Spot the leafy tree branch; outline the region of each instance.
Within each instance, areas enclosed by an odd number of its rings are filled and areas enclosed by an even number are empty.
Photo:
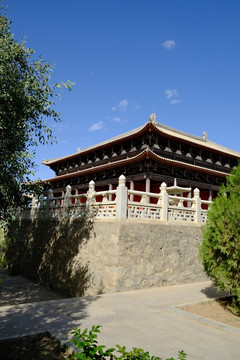
[[[1,2],[0,9],[0,201],[1,205],[0,210],[0,222],[7,222],[13,215],[16,208],[23,205],[25,201],[23,194],[27,192],[32,192],[36,190],[36,184],[33,185],[30,181],[30,175],[33,174],[36,166],[34,159],[36,148],[39,144],[52,144],[55,140],[52,131],[47,124],[47,119],[52,119],[56,122],[60,122],[60,115],[54,108],[56,98],[59,97],[59,89],[65,88],[72,91],[72,84],[69,80],[65,83],[59,83],[51,84],[51,78],[53,67],[49,63],[40,57],[37,61],[34,58],[34,50],[27,48],[25,41],[19,42],[15,40],[10,28],[11,22],[8,20],[6,10]]]

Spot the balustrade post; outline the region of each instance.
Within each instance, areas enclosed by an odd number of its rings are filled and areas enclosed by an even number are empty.
[[[130,181],[130,190],[134,190],[134,182],[132,181]],[[130,199],[128,200],[133,201],[134,201],[134,195],[132,194],[130,194]]]
[[[200,191],[197,187],[195,190],[194,188],[194,198],[195,202],[194,200],[195,208],[195,223],[200,224],[201,222],[201,206]]]
[[[112,184],[109,184],[109,191],[112,191],[113,189],[113,188]],[[112,201],[112,194],[109,194],[108,200],[111,201]]]
[[[192,204],[189,200],[187,203],[187,207],[190,208],[191,208]],[[191,192],[189,192],[187,196],[189,198],[191,198]]]
[[[145,192],[150,192],[151,188],[151,183],[149,178],[147,176],[145,183]],[[146,197],[146,202],[149,203],[150,203],[150,197]]]
[[[69,198],[71,195],[71,187],[69,184],[66,188],[66,192],[64,197],[63,206],[63,216],[66,217],[69,215],[69,210],[68,212],[69,206]]]
[[[150,202],[148,201],[149,199],[150,198],[146,195],[142,195],[140,203],[146,204]]]
[[[161,216],[161,221],[167,221],[168,219],[168,195],[167,190],[166,192],[167,187],[166,183],[163,182],[161,185],[160,190],[161,188],[161,196],[162,200],[161,205],[162,203]]]
[[[87,211],[91,212],[92,210],[91,206],[95,204],[96,200],[95,199],[95,183],[92,179],[89,183],[89,189],[87,193],[87,197],[86,204]]]
[[[116,218],[125,219],[127,218],[127,214],[128,196],[128,190],[126,186],[126,177],[123,175],[122,174],[119,178],[119,184],[117,188],[116,195]]]
[[[32,205],[30,214],[32,218],[36,216],[38,207],[38,198],[37,196],[33,196],[32,201]]]
[[[46,205],[46,215],[48,218],[50,203],[50,201],[53,197],[53,190],[51,189],[49,189],[47,194]]]

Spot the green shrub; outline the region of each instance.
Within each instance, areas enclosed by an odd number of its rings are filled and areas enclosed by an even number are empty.
[[[218,289],[223,290],[231,295],[235,295],[239,306],[240,302],[240,274],[239,270],[240,266],[240,165],[236,168],[235,168],[227,178],[226,185],[222,186],[218,196],[214,201],[208,212],[208,221],[203,230],[204,239],[200,247],[200,255],[206,272],[214,281]]]
[[[178,356],[177,360],[186,360],[187,358],[187,354],[182,350],[178,352]],[[170,357],[172,358],[165,359],[168,360],[174,360],[174,358]]]
[[[98,345],[97,334],[100,333],[100,327],[98,324],[97,326],[93,326],[91,330],[86,329],[82,331],[75,327],[72,332],[74,339],[70,341],[80,350],[80,352],[76,352],[66,359],[67,360],[73,359],[86,360],[107,360],[105,359],[114,360],[112,359],[119,360],[162,360],[158,357],[154,356],[150,356],[149,353],[140,348],[133,348],[130,352],[126,351],[126,346],[115,345],[117,349],[113,348],[105,349],[107,347],[104,345]],[[178,360],[186,360],[186,355],[183,350],[178,352]],[[113,352],[117,352],[122,355],[118,356]],[[165,360],[175,360],[172,357]]]
[[[100,333],[100,329],[99,331],[100,326],[98,325],[93,327],[88,333],[88,328],[81,332],[81,329],[77,329],[76,326],[73,330],[72,333],[75,339],[71,340],[74,344],[80,351],[81,352],[75,353],[71,356],[72,360],[74,358],[83,360],[94,359],[106,359],[107,355],[111,359],[113,359],[113,352],[116,348],[111,348],[104,351],[104,348],[107,346],[102,345],[98,345],[97,338],[97,333]],[[66,359],[69,360],[69,358]]]
[[[140,359],[143,360],[161,360],[159,357],[151,356],[150,357],[149,352],[145,352],[143,349],[139,348],[134,348],[129,352],[126,351],[126,347],[125,346],[121,347],[120,345],[116,345],[117,349],[117,353],[118,351],[121,355],[120,357],[116,357],[115,355],[115,359],[125,360],[123,359],[136,360]]]

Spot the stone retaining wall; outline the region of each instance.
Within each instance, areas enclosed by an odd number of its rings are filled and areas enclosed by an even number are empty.
[[[91,222],[79,219],[69,220],[50,220],[26,219],[20,221],[17,232],[13,231],[11,243],[7,257],[9,266],[12,270],[71,296],[77,296],[124,291],[134,289],[186,283],[205,280],[206,276],[197,258],[198,245],[202,238],[201,227],[194,225],[176,225],[143,221],[99,221]]]

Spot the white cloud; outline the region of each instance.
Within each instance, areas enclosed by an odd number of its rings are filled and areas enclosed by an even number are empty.
[[[97,122],[90,127],[89,127],[88,131],[97,131],[103,129],[103,121],[98,121],[100,122]]]
[[[128,104],[128,100],[127,99],[123,99],[125,100],[120,101],[118,105],[119,110],[124,111],[128,110],[127,109]]]
[[[175,104],[182,103],[182,101],[178,99],[173,99],[169,102],[172,104]]]
[[[128,104],[128,100],[126,99],[122,99],[124,100],[121,100],[117,106],[112,106],[112,111],[114,111],[118,109],[118,110],[123,111],[127,111]]]
[[[169,100],[171,104],[176,104],[181,103],[183,102],[179,99],[178,98],[179,94],[177,89],[167,89],[166,91],[165,89],[165,94],[167,99]]]
[[[169,50],[173,50],[175,48],[176,44],[177,43],[173,40],[168,40],[164,42],[163,41],[162,45],[165,49]]]
[[[69,142],[66,140],[60,140],[60,143],[63,144],[67,144]]]
[[[178,97],[178,90],[176,89],[167,89],[166,91],[165,89],[166,98],[169,99],[173,97]]]
[[[112,121],[117,122],[121,122],[122,121],[120,117],[114,117],[113,119],[112,117]]]

